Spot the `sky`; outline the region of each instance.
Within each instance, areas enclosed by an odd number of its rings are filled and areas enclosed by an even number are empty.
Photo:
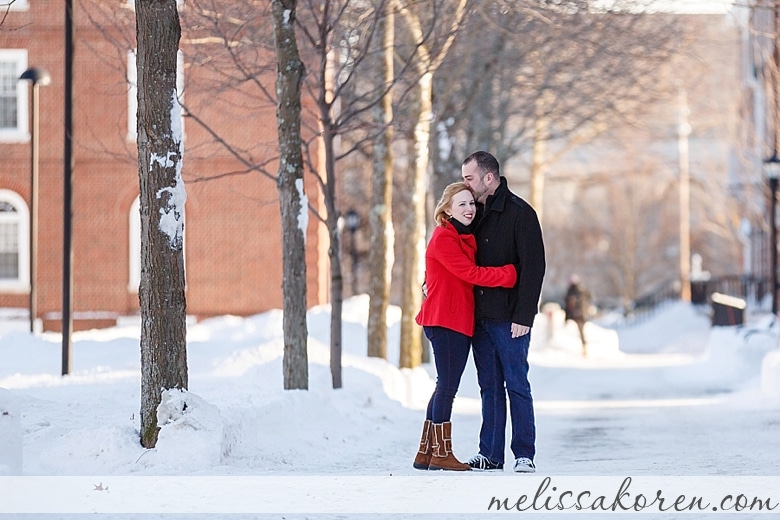
[[[728,12],[736,2],[735,0],[658,0],[662,10],[665,8],[673,12],[688,14],[715,14]],[[739,2],[744,4],[746,2]]]
[[[735,4],[746,5],[749,0],[649,0],[645,0],[645,4],[651,6],[653,11],[670,12],[681,14],[720,14],[729,12]],[[602,0],[603,4],[608,6],[617,3],[620,5],[620,0]]]
[[[130,317],[117,327],[73,333],[72,375],[60,376],[61,337],[54,333],[30,334],[26,320],[0,319],[0,519],[35,519],[127,518],[202,519],[225,519],[343,519],[383,513],[390,518],[467,518],[490,513],[496,497],[536,517],[560,502],[563,518],[578,516],[572,497],[580,497],[584,508],[639,507],[652,518],[677,517],[666,510],[681,495],[706,498],[704,512],[686,513],[688,518],[708,517],[750,497],[769,500],[780,511],[780,355],[777,324],[766,313],[749,313],[744,327],[711,327],[708,308],[674,301],[640,323],[626,324],[608,315],[586,325],[590,355],[581,357],[576,325],[564,322],[559,310],[538,314],[532,333],[530,378],[535,402],[537,434],[537,473],[489,472],[418,471],[412,468],[427,403],[436,381],[431,363],[414,369],[397,369],[400,310],[393,306],[388,313],[390,336],[388,360],[366,357],[367,296],[358,296],[344,301],[343,389],[332,390],[329,368],[329,306],[309,310],[309,390],[283,391],[282,370],[283,343],[281,310],[245,318],[225,316],[188,325],[189,391],[167,391],[158,412],[161,428],[157,447],[148,450],[139,446],[139,323]],[[453,409],[453,447],[455,456],[465,461],[477,452],[480,408],[474,365],[470,359]],[[740,514],[740,519],[764,516],[754,511]]]

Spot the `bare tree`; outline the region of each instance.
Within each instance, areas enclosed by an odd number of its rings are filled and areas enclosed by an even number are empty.
[[[651,103],[671,94],[655,88],[656,78],[670,68],[673,56],[684,48],[687,41],[683,23],[678,17],[655,15],[633,8],[637,2],[624,0],[612,3],[610,10],[593,8],[587,1],[515,2],[493,0],[479,4],[469,15],[467,27],[437,78],[436,91],[437,142],[449,141],[449,150],[434,168],[439,186],[446,183],[465,155],[477,149],[492,150],[504,164],[519,158],[528,165],[530,181],[530,201],[541,214],[545,171],[566,151],[593,138],[618,122],[636,120]]]
[[[375,66],[374,55],[384,50],[373,45],[377,25],[386,15],[387,0],[305,0],[296,4],[295,19],[300,41],[299,52],[308,72],[304,77],[301,128],[304,164],[317,180],[325,208],[324,215],[310,206],[315,218],[326,226],[329,240],[330,297],[331,307],[331,371],[334,388],[341,388],[341,316],[343,301],[343,278],[341,258],[341,209],[337,197],[339,181],[338,163],[356,151],[368,149],[384,131],[386,123],[379,125],[372,118],[373,109],[389,94],[391,83],[367,79]],[[253,2],[232,2],[226,5],[213,0],[193,0],[197,12],[190,14],[197,20],[200,33],[190,40],[202,49],[217,47],[209,52],[201,52],[191,58],[209,69],[214,82],[210,89],[217,91],[240,91],[246,96],[247,114],[263,103],[275,99],[276,94],[265,89],[262,80],[269,63],[263,52],[265,45],[263,26],[265,18]],[[250,170],[259,169],[257,156],[235,146],[214,131],[215,140],[228,147]],[[208,118],[199,116],[199,107],[188,107],[188,115],[207,128]],[[227,58],[217,60],[215,54]]]
[[[343,302],[343,277],[341,259],[341,209],[337,197],[339,181],[338,163],[355,152],[367,150],[384,131],[386,123],[378,125],[372,119],[373,109],[389,94],[391,83],[371,81],[370,73],[374,70],[376,49],[373,43],[378,22],[385,17],[387,0],[307,0],[296,4],[296,22],[300,41],[299,50],[307,71],[303,84],[304,100],[301,117],[301,127],[304,164],[318,182],[325,209],[324,215],[310,206],[313,216],[327,227],[329,242],[330,295],[331,309],[331,371],[334,388],[341,388],[341,314]],[[276,94],[265,89],[262,80],[269,64],[263,52],[265,45],[263,26],[265,18],[253,2],[231,2],[225,5],[214,0],[193,0],[197,10],[190,15],[197,20],[200,33],[190,40],[204,51],[190,58],[210,69],[214,83],[210,88],[215,91],[239,91],[246,96],[246,117],[251,117],[252,110],[274,98]],[[259,169],[257,156],[234,146],[215,131],[215,140],[226,147],[250,170]],[[208,127],[208,118],[199,116],[198,107],[188,107],[188,114],[204,127]],[[227,59],[214,59],[215,54]]]
[[[373,167],[369,216],[370,233],[369,264],[370,279],[369,286],[369,312],[367,326],[367,352],[370,357],[387,358],[387,312],[390,301],[390,288],[393,259],[394,236],[392,219],[393,131],[393,103],[391,86],[394,82],[394,22],[395,18],[392,6],[387,6],[385,16],[379,20],[377,41],[379,47],[378,54],[381,58],[377,76],[389,89],[372,111],[377,126],[384,129],[373,148]]]
[[[302,143],[306,167],[317,178],[326,212],[321,214],[316,210],[312,213],[328,229],[331,282],[331,365],[334,387],[341,387],[341,326],[342,286],[340,206],[336,197],[339,180],[338,163],[356,151],[369,152],[388,127],[388,115],[380,121],[373,118],[374,108],[388,97],[392,85],[410,71],[409,62],[419,59],[415,49],[428,41],[435,54],[428,66],[437,62],[439,49],[448,46],[450,26],[437,31],[438,16],[424,16],[426,30],[418,32],[392,80],[376,74],[377,52],[385,53],[385,49],[373,44],[377,24],[387,16],[388,0],[329,0],[325,2],[308,0],[297,4],[296,14],[301,56],[308,72],[304,82],[305,101],[302,106]],[[251,148],[239,146],[229,133],[211,127],[209,120],[216,111],[229,111],[237,120],[252,118],[255,113],[276,102],[276,94],[266,86],[275,60],[270,59],[269,18],[266,12],[251,1],[192,0],[185,11],[187,32],[183,49],[186,63],[191,65],[187,87],[189,104],[185,107],[187,118],[203,128],[213,137],[213,143],[187,152],[206,157],[215,146],[222,146],[245,167],[242,171],[216,172],[213,178],[257,172],[268,179],[279,180],[266,167],[277,159],[269,142],[256,141]],[[406,92],[419,83],[412,78],[395,96],[396,104],[404,101]],[[227,95],[207,98],[195,95],[199,90]],[[413,71],[417,75],[429,73],[419,66]],[[449,4],[439,0],[439,12]],[[415,163],[427,164],[426,158]]]
[[[187,388],[186,323],[185,277],[183,255],[184,206],[186,195],[181,174],[183,155],[180,109],[176,87],[177,53],[181,31],[176,0],[136,0],[138,104],[138,165],[140,188],[141,243],[142,264],[139,294],[141,313],[141,444],[148,448],[155,447],[159,430],[156,414],[163,390]]]
[[[621,166],[582,178],[576,185],[576,194],[571,204],[571,213],[577,215],[576,221],[570,219],[562,225],[550,225],[548,241],[553,270],[571,269],[575,266],[582,267],[576,271],[591,280],[591,286],[599,288],[599,296],[615,295],[618,301],[612,302],[629,311],[637,298],[648,291],[669,287],[675,281],[674,260],[667,252],[674,250],[676,212],[670,211],[668,201],[674,194],[675,182],[662,162],[653,157],[644,157],[628,146]]]
[[[279,158],[278,183],[282,220],[283,254],[283,281],[284,303],[283,313],[284,349],[283,369],[285,389],[308,389],[307,329],[305,236],[308,219],[308,204],[303,188],[303,163],[300,127],[301,99],[301,88],[305,69],[298,52],[295,28],[297,0],[272,0],[277,61],[277,132],[279,144]]]
[[[307,155],[307,167],[317,175],[323,194],[327,215],[319,217],[327,225],[330,242],[329,254],[331,279],[330,291],[331,309],[331,369],[334,388],[341,388],[341,375],[343,283],[340,238],[340,207],[337,201],[338,163],[356,151],[361,151],[375,144],[385,131],[386,125],[377,125],[372,116],[375,107],[385,100],[391,88],[408,69],[411,58],[404,59],[392,82],[371,80],[369,74],[376,74],[376,63],[384,60],[385,49],[374,44],[378,24],[389,13],[385,7],[389,0],[331,0],[321,1],[307,0],[308,9],[306,19],[298,19],[309,51],[308,62],[312,64],[306,87],[315,103],[316,111],[308,121],[317,121],[319,127],[310,129],[311,134],[322,137],[316,144],[321,144],[325,157],[321,167],[312,155]],[[313,147],[304,145],[305,150],[311,151]]]
[[[297,55],[295,36],[284,32],[294,26],[275,27],[272,21],[272,1],[261,10],[254,2],[223,2],[216,0],[190,0],[181,14],[185,29],[181,49],[188,72],[185,77],[188,105],[180,102],[185,110],[185,117],[211,136],[211,142],[204,141],[188,150],[188,156],[194,160],[205,160],[227,152],[241,167],[227,171],[216,171],[208,177],[190,177],[191,182],[217,182],[226,177],[251,174],[259,175],[258,182],[271,181],[277,185],[282,219],[283,317],[285,352],[283,362],[284,388],[307,388],[308,380],[306,311],[307,307],[305,240],[308,205],[303,189],[300,129],[300,84],[305,71]],[[117,55],[105,60],[107,66],[116,67],[133,43],[127,35],[128,24],[121,12],[109,7],[103,2],[90,1],[87,13],[91,21],[117,49]],[[279,113],[278,155],[272,133],[257,134],[248,140],[246,130],[254,127],[256,117],[276,106]],[[278,83],[287,99],[279,107],[271,80],[275,72],[284,72]],[[280,59],[290,66],[279,70],[277,66],[275,33],[282,33]],[[294,9],[288,11],[280,4],[278,21],[294,20]],[[229,129],[214,123],[228,118],[234,123]],[[93,136],[90,146],[100,146],[101,136]],[[270,171],[278,159],[278,172]]]
[[[602,303],[631,309],[637,299],[686,287],[679,277],[681,250],[682,224],[690,214],[690,251],[702,256],[704,269],[715,277],[740,273],[744,259],[739,226],[749,210],[733,190],[741,169],[732,160],[730,143],[737,140],[733,125],[739,99],[734,96],[738,74],[736,67],[723,65],[737,63],[738,47],[731,38],[733,27],[718,16],[684,16],[685,32],[666,65],[653,74],[653,90],[676,94],[681,88],[688,92],[690,131],[684,134],[678,117],[687,108],[678,95],[654,100],[631,117],[618,117],[605,132],[590,141],[577,143],[577,153],[564,156],[547,177],[549,217],[545,227],[549,252],[548,299],[563,288],[560,281],[574,271],[590,280]],[[690,201],[684,205],[678,197],[684,164],[679,151],[682,140],[690,140]],[[669,15],[655,15],[645,21],[665,28]]]
[[[6,2],[0,3],[0,28],[3,26],[13,4],[17,0],[7,0]]]
[[[426,197],[428,182],[429,151],[431,132],[434,75],[450,49],[465,14],[468,0],[457,0],[450,14],[449,22],[445,22],[445,6],[451,2],[415,3],[401,6],[400,10],[415,45],[414,64],[417,75],[415,96],[418,102],[414,116],[412,168],[407,177],[405,195],[411,198],[411,211],[407,211],[401,223],[401,234],[405,237],[402,245],[403,277],[402,282],[400,368],[411,368],[420,364],[422,357],[422,348],[420,331],[414,320],[422,301],[421,285],[423,280],[422,265],[425,247]],[[431,23],[431,27],[439,29],[441,39],[432,38],[423,28],[423,23],[426,19]],[[432,11],[424,12],[424,7],[429,7]]]

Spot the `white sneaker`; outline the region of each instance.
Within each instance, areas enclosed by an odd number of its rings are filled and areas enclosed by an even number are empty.
[[[524,457],[521,457],[516,459],[514,466],[514,471],[520,473],[534,473],[536,470],[535,466],[532,460]]]

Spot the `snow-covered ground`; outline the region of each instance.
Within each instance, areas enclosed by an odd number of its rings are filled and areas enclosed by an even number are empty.
[[[706,311],[684,303],[670,304],[641,324],[610,329],[595,322],[586,323],[590,355],[582,358],[575,324],[564,324],[559,314],[540,314],[532,332],[531,381],[537,412],[537,474],[419,472],[411,466],[435,376],[432,365],[401,371],[397,367],[400,311],[392,307],[388,319],[391,342],[388,361],[366,357],[367,298],[363,295],[344,302],[343,389],[332,390],[329,368],[329,307],[309,311],[309,391],[283,391],[281,312],[274,311],[248,318],[220,317],[188,326],[189,392],[168,392],[159,412],[164,419],[157,447],[148,451],[139,445],[139,325],[74,333],[73,374],[60,377],[61,341],[58,334],[30,335],[24,322],[0,321],[0,476],[0,518],[38,518],[34,513],[56,513],[45,518],[82,518],[75,513],[89,514],[154,513],[153,518],[189,518],[186,513],[205,512],[209,517],[228,518],[345,518],[356,512],[396,513],[395,519],[435,512],[446,518],[471,508],[457,504],[463,493],[484,492],[486,497],[475,510],[484,512],[495,489],[538,489],[546,477],[569,486],[619,488],[626,477],[672,486],[705,482],[717,488],[730,482],[758,490],[774,488],[773,502],[780,505],[780,374],[778,326],[770,316],[752,316],[744,327],[711,327]],[[453,445],[456,456],[465,460],[475,453],[480,422],[478,389],[473,365],[470,361],[453,411]],[[222,483],[229,483],[237,493],[218,492]],[[360,509],[355,505],[356,494],[366,498]],[[211,510],[197,502],[207,495]],[[305,504],[322,499],[328,506]]]

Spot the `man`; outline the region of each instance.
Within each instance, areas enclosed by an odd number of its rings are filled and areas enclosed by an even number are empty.
[[[511,289],[475,286],[476,324],[472,345],[482,403],[482,424],[480,432],[479,453],[468,462],[475,470],[503,470],[507,413],[506,402],[508,393],[512,432],[510,446],[515,458],[514,472],[535,473],[535,423],[532,397],[528,376],[528,354],[531,328],[536,315],[546,266],[541,228],[535,210],[526,202],[508,189],[506,177],[500,176],[498,159],[486,152],[478,151],[466,158],[462,165],[462,179],[476,193],[479,221],[475,230],[477,241],[476,264],[482,266],[498,266],[511,263],[518,267],[518,283]]]

